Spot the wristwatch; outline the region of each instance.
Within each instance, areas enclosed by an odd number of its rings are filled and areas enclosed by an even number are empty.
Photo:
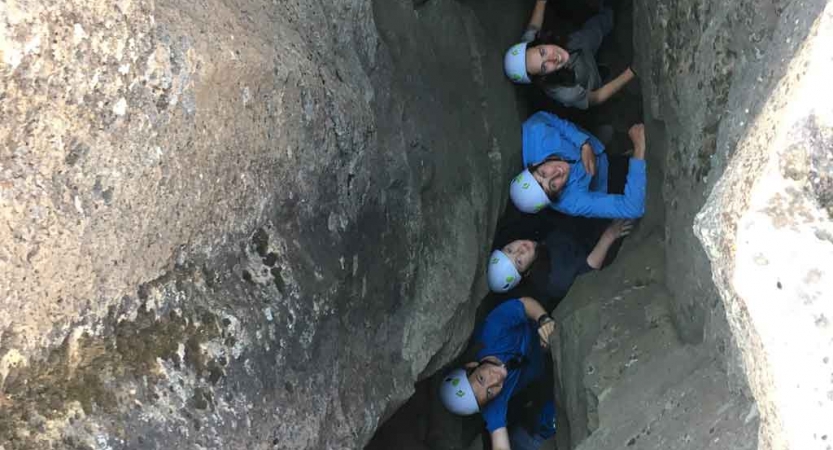
[[[549,315],[545,313],[540,316],[537,320],[539,328],[545,324],[549,322],[554,321]]]

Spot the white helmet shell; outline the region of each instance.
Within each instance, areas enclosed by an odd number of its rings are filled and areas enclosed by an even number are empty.
[[[512,46],[507,51],[504,58],[504,67],[506,76],[515,83],[520,84],[530,84],[531,82],[526,69],[526,53],[527,43],[523,42]]]
[[[440,387],[439,392],[440,398],[444,406],[451,412],[458,415],[465,416],[471,415],[479,411],[479,407],[473,391],[467,377],[465,369],[457,369],[447,374]]]
[[[526,169],[513,179],[510,185],[510,197],[514,205],[521,211],[525,213],[537,213],[544,207],[550,203],[550,201],[543,189],[534,178],[529,170]]]
[[[496,250],[492,252],[487,270],[487,276],[489,287],[493,292],[504,293],[515,287],[521,281],[521,276],[512,262],[502,250]]]

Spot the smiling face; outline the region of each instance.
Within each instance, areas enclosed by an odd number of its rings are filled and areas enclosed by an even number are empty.
[[[526,272],[535,260],[537,244],[530,240],[515,240],[503,247],[501,250],[513,263],[517,271],[522,274]]]
[[[544,44],[526,49],[526,68],[529,75],[545,75],[556,71],[564,67],[569,60],[570,55],[566,50],[559,46],[550,44]]]
[[[500,360],[493,356],[488,356],[479,363],[474,363],[476,367],[467,378],[471,386],[478,404],[481,408],[487,403],[496,397],[502,389],[505,380],[508,374],[506,367]]]
[[[550,200],[554,201],[565,185],[569,177],[570,167],[567,162],[555,160],[550,160],[539,165],[532,171],[532,175],[542,188]]]

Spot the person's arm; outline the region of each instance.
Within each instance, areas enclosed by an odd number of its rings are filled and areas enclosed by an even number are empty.
[[[555,328],[555,322],[546,312],[538,301],[530,297],[523,297],[519,300],[523,303],[527,318],[534,321],[538,324],[538,330],[537,328],[541,346],[545,348],[549,346],[549,338]]]
[[[588,141],[582,145],[581,150],[581,159],[585,170],[591,177],[595,176],[596,172],[596,155],[593,148]]]
[[[574,124],[553,114],[543,111],[535,114],[541,114],[546,124],[554,129],[566,140],[574,145],[577,150],[581,148],[584,143],[588,142],[589,136]]]
[[[537,322],[541,316],[546,315],[546,311],[544,309],[538,301],[530,297],[523,297],[519,299],[523,305],[525,313],[528,319],[532,320]]]
[[[588,93],[588,101],[590,106],[597,105],[603,103],[619,91],[629,82],[635,77],[634,73],[629,67],[618,76],[598,89]]]
[[[527,32],[533,29],[536,34],[542,28],[546,6],[547,0],[537,0],[534,7],[529,23],[527,27]]]
[[[644,124],[636,124],[628,131],[634,145],[634,154],[630,161],[625,187],[624,194],[609,194],[601,192],[580,192],[567,195],[571,198],[552,204],[557,210],[572,216],[618,219],[635,219],[644,215],[645,203],[646,177]]]
[[[591,252],[587,257],[586,262],[592,269],[599,270],[602,266],[605,260],[608,251],[616,240],[629,234],[632,227],[632,222],[625,220],[617,219],[612,222],[605,230],[599,239],[597,243]]]
[[[507,428],[503,427],[498,429],[497,429],[490,433],[492,449],[495,450],[511,450]]]

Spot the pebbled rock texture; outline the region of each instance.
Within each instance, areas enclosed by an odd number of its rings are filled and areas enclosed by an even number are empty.
[[[501,56],[483,51],[487,32],[465,5],[437,1],[415,12],[412,1],[259,2],[243,0],[165,1],[8,1],[0,5],[0,292],[0,449],[96,449],[239,448],[262,449],[360,448],[379,423],[411,394],[414,381],[444,364],[466,342],[477,302],[485,290],[480,268],[511,170],[518,163],[519,123],[513,93],[498,70]]]
[[[666,277],[662,241],[663,229],[659,228],[635,246],[629,237],[615,263],[602,271],[581,277],[555,314],[560,326],[559,343],[553,347],[562,384],[560,402],[569,418],[569,429],[561,428],[557,434],[558,448],[593,449],[635,448],[647,450],[674,449],[757,449],[758,415],[754,401],[731,387],[719,355],[708,345],[687,345],[681,341],[669,311],[670,295],[663,282]]]
[[[645,95],[651,145],[665,147],[663,192],[666,205],[666,285],[673,294],[671,314],[684,343],[704,342],[722,353],[733,385],[746,391],[746,381],[759,406],[761,423],[759,449],[827,448],[833,435],[829,417],[833,416],[833,381],[831,377],[833,336],[827,323],[831,315],[831,219],[830,196],[831,121],[833,117],[828,91],[833,31],[833,7],[826,1],[702,2],[636,2],[635,42],[637,65]]]

